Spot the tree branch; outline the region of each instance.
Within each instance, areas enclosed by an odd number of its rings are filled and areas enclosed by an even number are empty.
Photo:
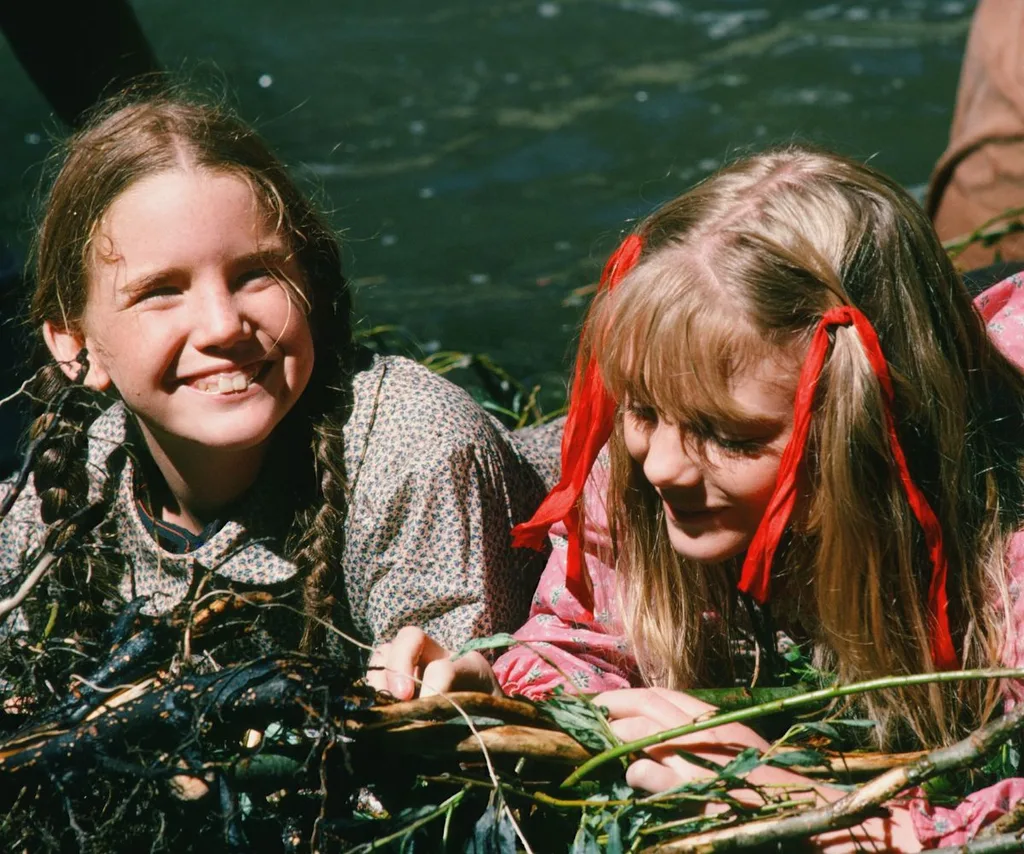
[[[890,770],[834,803],[804,812],[799,815],[732,826],[675,840],[647,849],[651,852],[690,852],[697,854],[735,850],[749,846],[772,844],[854,826],[879,811],[884,803],[906,789],[919,784],[933,776],[970,765],[1002,743],[1024,724],[1024,703],[1005,716],[981,728],[962,741],[948,747],[935,750],[907,766]]]

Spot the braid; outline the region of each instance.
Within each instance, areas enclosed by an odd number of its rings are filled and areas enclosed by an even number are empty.
[[[30,469],[40,506],[40,518],[51,529],[43,547],[57,556],[44,589],[39,590],[26,611],[31,623],[56,602],[67,632],[96,638],[109,622],[102,605],[116,588],[115,577],[90,532],[98,520],[107,516],[116,488],[117,474],[109,474],[95,512],[85,512],[89,507],[88,428],[100,412],[98,401],[80,382],[87,370],[84,350],[75,359],[82,366],[74,382],[67,379],[58,364],[48,365],[37,374],[33,395],[45,409],[33,422],[29,430],[30,443],[25,468]],[[123,449],[108,456],[108,468],[116,472],[123,457]]]
[[[324,647],[326,639],[325,623],[330,622],[340,601],[344,599],[344,587],[341,581],[340,563],[344,547],[344,529],[347,507],[347,480],[344,463],[342,422],[332,412],[313,427],[313,451],[316,470],[319,474],[319,506],[314,512],[310,512],[294,558],[304,572],[303,597],[306,620],[300,647],[305,652],[318,652]]]
[[[353,344],[351,334],[351,298],[341,271],[337,245],[332,238],[322,240],[317,250],[306,255],[308,281],[314,284],[314,304],[309,316],[317,351],[313,374],[302,398],[282,425],[284,437],[290,447],[307,449],[307,467],[295,463],[292,451],[277,456],[291,461],[285,477],[305,479],[305,502],[300,501],[291,529],[287,551],[303,579],[303,605],[306,619],[299,648],[306,653],[342,652],[336,644],[329,642],[326,625],[341,620],[347,630],[351,621],[342,570],[350,483],[345,467],[344,427],[352,408],[352,376],[359,368],[359,350]]]

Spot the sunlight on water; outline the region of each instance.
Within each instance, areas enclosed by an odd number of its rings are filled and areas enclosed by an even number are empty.
[[[137,0],[136,11],[158,54],[169,68],[215,67],[242,107],[306,180],[319,189],[346,241],[346,256],[362,317],[406,325],[419,339],[454,348],[483,351],[529,381],[560,382],[581,308],[572,291],[592,281],[626,224],[711,171],[736,152],[795,138],[807,138],[872,162],[919,189],[946,142],[959,65],[974,4],[947,0],[770,3],[741,0],[534,0],[344,3],[328,0],[283,4],[269,0],[225,0],[216,4],[183,4],[168,0]],[[6,106],[0,154],[0,238],[17,252],[25,250],[30,197],[54,127],[40,98],[0,41],[0,93]]]

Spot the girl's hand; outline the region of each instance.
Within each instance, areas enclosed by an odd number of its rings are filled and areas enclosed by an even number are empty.
[[[646,749],[647,758],[634,761],[626,771],[626,781],[630,786],[652,792],[661,792],[686,782],[713,777],[712,772],[688,761],[677,753],[681,749],[719,765],[725,765],[744,749],[752,746],[765,751],[770,744],[752,730],[740,724],[728,724],[664,742]],[[611,728],[618,738],[626,742],[685,725],[713,714],[717,708],[684,693],[661,688],[614,690],[597,695],[592,702],[608,709]]]
[[[686,782],[711,777],[711,772],[687,761],[674,752],[681,749],[723,766],[744,749],[750,747],[766,750],[769,744],[748,727],[733,723],[670,740],[644,750],[648,757],[631,763],[626,773],[626,781],[631,786],[653,792],[664,791]],[[660,688],[609,691],[595,696],[593,702],[608,709],[611,728],[621,740],[630,741],[690,723],[715,711],[714,707],[684,693]],[[809,849],[824,854],[852,854],[859,851],[913,852],[921,850],[908,809],[898,804],[889,804],[889,818],[872,818],[853,828],[820,834],[810,840]],[[816,782],[786,769],[763,765],[746,775],[751,784],[766,787],[786,787],[795,798],[812,798],[819,806],[838,800],[845,792]],[[762,797],[752,790],[731,791],[733,798],[755,807],[763,803]],[[711,812],[722,808],[711,806]]]
[[[371,655],[366,681],[374,690],[390,692],[396,699],[403,700],[453,691],[479,691],[500,696],[502,692],[488,660],[478,652],[471,652],[454,660],[452,654],[419,628],[408,626],[400,630],[392,642],[377,647]]]

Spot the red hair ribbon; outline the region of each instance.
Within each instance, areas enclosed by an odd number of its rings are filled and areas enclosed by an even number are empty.
[[[531,519],[516,526],[512,531],[514,547],[544,548],[548,529],[556,522],[565,520],[568,532],[566,587],[587,613],[584,619],[592,618],[593,594],[591,581],[582,557],[582,535],[578,505],[584,486],[598,454],[611,435],[616,404],[606,389],[595,360],[592,356],[585,366],[578,364],[561,445],[561,479],[544,500]],[[630,234],[620,245],[605,265],[598,288],[600,292],[613,289],[635,265],[641,253],[643,243],[640,235]]]
[[[814,396],[829,346],[828,330],[834,326],[852,324],[858,332],[866,354],[883,392],[884,414],[891,450],[910,506],[923,530],[932,566],[928,596],[931,656],[936,667],[945,670],[956,669],[959,665],[948,622],[947,574],[948,570],[940,524],[925,496],[912,480],[898,437],[892,412],[894,395],[887,364],[874,329],[866,317],[853,306],[842,306],[826,311],[817,327],[800,375],[795,399],[793,432],[781,459],[775,490],[746,555],[738,587],[763,604],[769,599],[770,574],[773,558],[796,502],[798,471],[802,461],[810,425]]]

